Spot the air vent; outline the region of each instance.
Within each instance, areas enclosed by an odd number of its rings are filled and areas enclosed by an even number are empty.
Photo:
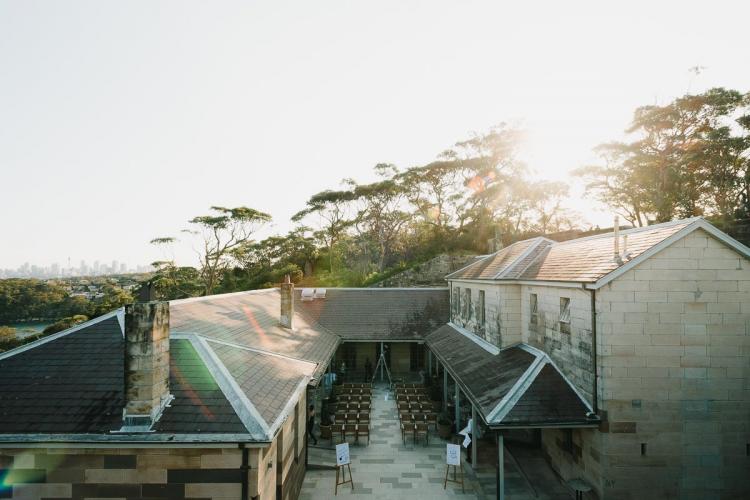
[[[314,291],[314,298],[317,299],[325,299],[327,290],[324,288],[316,288]]]
[[[311,288],[303,288],[301,291],[301,301],[303,302],[308,301],[312,301],[314,298],[315,290]]]

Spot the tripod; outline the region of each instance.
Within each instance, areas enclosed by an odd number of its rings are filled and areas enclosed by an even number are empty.
[[[393,384],[391,376],[390,371],[385,361],[384,351],[381,348],[381,353],[373,371],[373,375],[370,383],[374,382],[377,375],[378,367],[384,368],[389,381],[389,387],[393,387]]]

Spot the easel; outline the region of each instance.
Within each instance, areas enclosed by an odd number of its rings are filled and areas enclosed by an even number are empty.
[[[462,493],[465,493],[464,484],[464,474],[461,457],[460,445],[452,444],[447,444],[446,470],[444,484],[444,489],[446,489],[448,482],[460,483],[462,488]],[[453,479],[449,478],[450,467],[453,467]],[[459,468],[460,470],[460,481],[457,476],[457,474]]]
[[[350,464],[344,464],[346,465],[337,466],[336,474],[336,478],[335,495],[337,495],[337,490],[339,485],[344,485],[342,484],[350,483],[353,491],[353,482],[350,468]],[[349,473],[349,480],[346,480],[346,473],[343,467],[346,467]]]
[[[453,465],[446,465],[446,471],[444,483],[444,489],[446,489],[448,482],[460,483],[462,488],[462,493],[465,492],[464,487],[464,474],[462,465],[457,466]],[[449,472],[451,467],[453,467],[453,479],[449,479]],[[457,469],[460,469],[460,480],[457,479]]]
[[[389,387],[393,387],[393,382],[391,376],[390,371],[385,361],[384,350],[381,342],[381,351],[380,356],[377,362],[373,371],[373,375],[371,381],[373,384],[377,375],[378,367],[381,367],[381,377],[382,375],[382,369],[384,368],[389,381]]]
[[[461,483],[461,492],[465,494],[464,487],[464,465],[445,465],[445,481],[443,481],[443,489],[447,488],[449,483]],[[461,479],[456,479],[456,470],[461,468]],[[453,479],[448,478],[448,472],[450,471],[451,467],[453,467]]]

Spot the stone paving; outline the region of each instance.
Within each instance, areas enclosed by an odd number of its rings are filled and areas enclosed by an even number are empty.
[[[444,488],[446,442],[438,437],[433,428],[429,437],[429,445],[425,445],[423,439],[416,444],[409,438],[403,444],[393,394],[383,385],[373,389],[370,444],[356,443],[350,437],[351,470],[354,484],[340,485],[337,497],[386,499],[407,498],[414,500],[433,500],[458,497],[484,499],[496,499],[496,486],[495,464],[488,462],[475,473],[469,465],[464,463],[466,493],[462,493],[460,484],[450,483]],[[309,467],[301,491],[300,500],[334,498],[335,476],[335,452],[333,446],[319,440],[318,446],[309,446]],[[506,498],[516,500],[547,498],[557,498],[544,494],[534,495],[533,489],[521,473],[512,458],[506,454],[505,472],[506,482]],[[561,498],[571,498],[567,494]]]

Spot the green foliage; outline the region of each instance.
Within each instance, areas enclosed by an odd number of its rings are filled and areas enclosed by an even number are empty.
[[[78,324],[88,321],[88,317],[84,315],[74,315],[76,316],[67,317],[60,320],[45,328],[43,332],[44,336],[45,335],[53,334],[61,331],[66,330]]]
[[[600,201],[616,209],[631,223],[641,226],[651,221],[663,222],[678,218],[700,215],[713,215],[725,220],[735,217],[748,217],[750,211],[750,94],[743,95],[739,91],[715,88],[698,95],[685,95],[664,106],[645,106],[637,109],[628,132],[636,138],[631,142],[605,143],[596,149],[603,160],[602,164],[580,168],[576,173],[587,179],[587,192]]]
[[[3,343],[12,340],[16,339],[16,329],[12,327],[4,326],[0,326],[0,343]]]
[[[11,323],[21,321],[55,319],[65,316],[88,313],[88,301],[81,302],[79,298],[70,297],[64,288],[54,283],[49,283],[34,279],[7,279],[0,281],[0,323]]]

